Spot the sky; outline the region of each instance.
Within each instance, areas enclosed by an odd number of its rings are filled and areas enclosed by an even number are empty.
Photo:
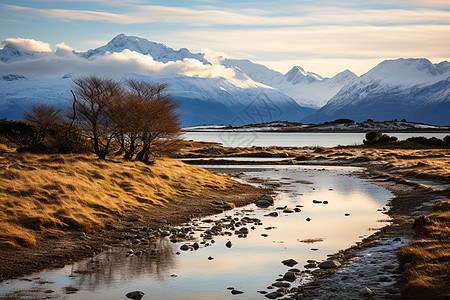
[[[32,39],[48,43],[55,50],[57,44],[64,43],[80,52],[102,46],[119,33],[137,36],[178,49],[186,46],[191,52],[214,52],[229,57],[248,59],[284,73],[296,65],[321,75],[330,77],[348,68],[360,76],[385,59],[424,57],[435,63],[450,59],[450,0],[395,0],[365,1],[355,0],[337,1],[327,0],[273,1],[197,0],[185,1],[111,0],[72,0],[68,1],[46,0],[0,0],[0,41],[10,38]]]

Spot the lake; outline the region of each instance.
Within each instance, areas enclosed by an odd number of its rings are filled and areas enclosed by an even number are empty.
[[[223,144],[226,147],[240,147],[259,146],[263,147],[274,146],[289,146],[298,147],[311,146],[332,147],[340,145],[357,145],[362,144],[365,137],[365,133],[340,132],[336,133],[288,132],[230,132],[225,131],[223,132],[187,132],[183,133],[183,138],[188,140],[214,142]],[[441,139],[450,133],[418,133],[394,132],[387,135],[398,137],[400,141],[415,136],[436,137]]]
[[[167,238],[159,239],[148,247],[149,251],[142,255],[126,256],[127,248],[116,248],[97,256],[57,270],[46,270],[18,280],[6,280],[0,284],[0,296],[16,290],[22,290],[33,299],[39,299],[39,295],[59,299],[126,299],[124,294],[138,289],[145,293],[144,299],[266,299],[258,291],[271,292],[270,285],[290,268],[280,262],[286,259],[295,259],[298,263],[297,268],[304,271],[307,260],[323,261],[330,254],[349,247],[382,226],[388,217],[381,212],[392,195],[390,192],[356,175],[364,169],[354,167],[312,166],[266,166],[238,165],[235,172],[242,172],[237,180],[245,182],[253,178],[266,179],[282,184],[282,188],[276,196],[274,207],[258,208],[253,204],[207,217],[188,225],[193,230],[188,243],[199,242],[199,250],[180,251],[180,247],[187,242],[172,242]],[[249,230],[247,237],[239,237],[235,234],[213,236],[214,244],[204,236],[205,229],[224,219],[233,221],[237,229],[245,227]],[[309,279],[309,275],[305,272],[292,284],[297,285]],[[301,208],[300,212],[286,213],[276,207]],[[70,286],[80,290],[72,294],[65,294],[64,288]],[[243,291],[242,295],[232,295],[228,287]],[[262,224],[244,221],[244,218],[258,218]],[[278,212],[278,217],[267,216],[269,212]],[[307,243],[307,239],[319,239],[314,243]],[[313,203],[313,200],[328,201],[328,203]],[[228,240],[233,244],[231,248],[225,246]],[[50,290],[54,292],[46,294]]]

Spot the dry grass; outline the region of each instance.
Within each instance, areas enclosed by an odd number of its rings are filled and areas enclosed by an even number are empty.
[[[415,223],[416,239],[411,242],[409,246],[401,249],[398,254],[399,259],[402,264],[410,263],[410,266],[403,275],[402,295],[409,299],[448,299],[450,296],[450,291],[448,288],[450,285],[450,200],[437,202],[434,207],[434,212],[425,218],[420,218],[421,221]]]
[[[21,154],[4,152],[0,154],[0,161],[7,166],[17,163],[37,169],[0,169],[0,247],[34,247],[45,233],[69,230],[79,230],[91,232],[105,227],[119,217],[126,216],[133,212],[147,211],[156,206],[164,207],[170,202],[225,191],[236,183],[227,177],[213,174],[203,169],[170,159],[161,159],[151,166],[136,162],[110,161],[104,162],[96,160],[94,157],[82,155],[41,155]]]

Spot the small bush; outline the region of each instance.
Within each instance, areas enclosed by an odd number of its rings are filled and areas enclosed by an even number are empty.
[[[378,130],[374,130],[369,132],[365,134],[365,140],[363,140],[363,143],[367,145],[383,144],[395,142],[399,139],[398,138],[394,136],[389,136],[386,134],[382,134],[382,132]]]
[[[449,145],[448,140],[450,140],[450,136],[447,140],[448,141],[445,140],[448,136],[445,137],[444,140],[439,139],[435,137],[428,138],[421,136],[417,137],[411,137],[406,139],[406,141],[407,141],[423,145],[432,146],[447,146]]]
[[[416,219],[415,220],[412,226],[414,230],[420,230],[424,228],[425,226],[434,225],[435,223],[430,217],[426,216],[421,216]]]
[[[354,124],[355,122],[354,120],[342,118],[341,119],[337,119],[329,123],[334,124]]]
[[[402,247],[396,254],[400,264],[410,263],[417,262],[425,260],[426,253],[422,251],[419,249],[411,247]]]

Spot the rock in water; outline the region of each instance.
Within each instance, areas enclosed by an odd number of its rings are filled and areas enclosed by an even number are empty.
[[[132,299],[140,300],[145,294],[141,291],[132,291],[134,292],[130,292],[126,294],[126,297]]]
[[[294,272],[289,271],[284,274],[283,279],[290,282],[294,282],[295,281],[297,276],[296,276]]]
[[[270,202],[268,203],[274,204],[274,201],[272,196],[268,195],[264,195],[260,197],[260,200],[264,200]]]
[[[284,296],[284,294],[278,291],[274,291],[276,292],[272,292],[264,295],[266,296],[264,297],[267,297],[269,299],[276,299],[280,297]]]
[[[270,202],[266,200],[261,200],[261,199],[255,202],[256,206],[261,207],[268,207],[272,205]]]
[[[319,268],[323,269],[327,269],[336,268],[340,266],[342,264],[335,260],[328,260],[324,262],[323,262],[318,265]]]
[[[229,241],[225,244],[227,246],[225,247],[231,248],[232,247],[232,243],[233,242]]]
[[[287,266],[292,267],[297,264],[297,263],[298,262],[293,259],[286,259],[288,260],[283,260],[282,263]]]
[[[244,293],[244,292],[237,290],[233,290],[230,292],[234,295],[240,294]]]

